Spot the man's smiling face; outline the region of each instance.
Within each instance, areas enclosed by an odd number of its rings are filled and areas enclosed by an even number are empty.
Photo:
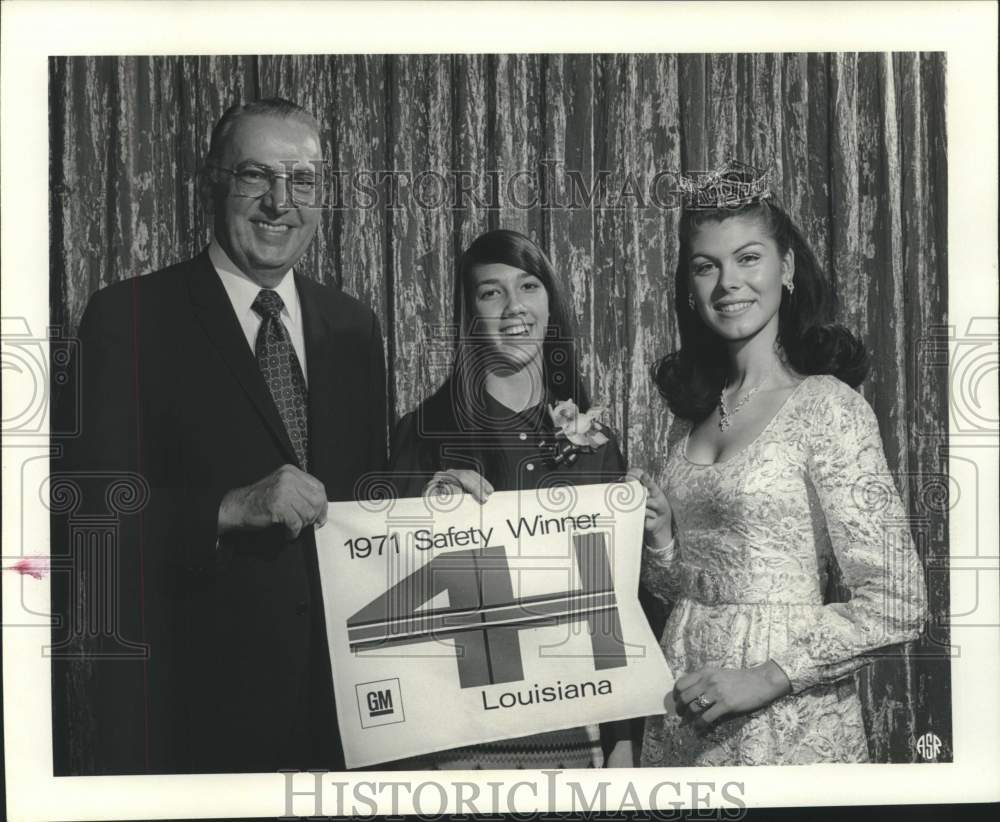
[[[274,287],[301,256],[314,237],[320,218],[319,208],[292,204],[286,180],[277,178],[269,191],[256,198],[243,196],[236,192],[236,181],[230,173],[215,171],[216,181],[213,191],[215,237],[234,263],[248,276],[263,287]],[[219,166],[237,170],[248,164],[263,166],[282,173],[292,170],[288,165],[291,160],[302,165],[303,170],[314,171],[309,162],[321,160],[319,136],[308,124],[292,119],[267,115],[246,115],[238,120],[229,136],[219,161]]]

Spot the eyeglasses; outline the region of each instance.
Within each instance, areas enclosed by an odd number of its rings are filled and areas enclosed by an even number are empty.
[[[297,205],[314,205],[318,184],[316,175],[310,172],[298,171],[288,173],[275,171],[269,167],[255,164],[249,164],[233,169],[212,164],[208,167],[229,173],[234,177],[236,193],[241,196],[256,199],[271,191],[277,178],[288,181],[291,201]]]

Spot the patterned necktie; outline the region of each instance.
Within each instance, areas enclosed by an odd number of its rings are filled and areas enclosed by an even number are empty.
[[[263,319],[256,338],[255,351],[257,361],[293,446],[301,468],[307,471],[308,437],[307,408],[307,392],[301,368],[289,335],[279,316],[284,304],[279,294],[273,290],[261,289],[251,308]]]

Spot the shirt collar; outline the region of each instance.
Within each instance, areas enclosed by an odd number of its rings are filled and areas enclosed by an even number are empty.
[[[252,311],[252,305],[261,289],[260,285],[256,283],[239,269],[214,237],[208,248],[209,258],[221,281],[237,314],[242,315]],[[294,278],[294,270],[290,269],[274,289],[282,299],[284,306],[282,313],[294,324],[299,325],[301,310]]]
[[[500,428],[527,428],[532,431],[551,426],[551,419],[547,412],[551,398],[547,391],[539,404],[517,411],[508,407],[484,389],[483,394],[485,398],[485,416],[493,427]]]

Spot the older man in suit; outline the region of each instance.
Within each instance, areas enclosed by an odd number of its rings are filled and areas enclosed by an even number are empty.
[[[316,234],[322,198],[315,173],[321,150],[318,126],[312,116],[288,100],[268,99],[230,108],[214,129],[201,187],[213,212],[214,238],[195,259],[102,289],[91,298],[80,328],[81,437],[67,447],[66,469],[76,473],[134,472],[149,485],[149,502],[121,531],[119,550],[120,630],[150,648],[145,661],[106,659],[93,662],[95,773],[248,772],[296,768],[343,768],[312,528],[324,522],[327,501],[353,498],[362,477],[383,467],[386,429],[383,350],[380,329],[372,312],[354,299],[292,270]]]

